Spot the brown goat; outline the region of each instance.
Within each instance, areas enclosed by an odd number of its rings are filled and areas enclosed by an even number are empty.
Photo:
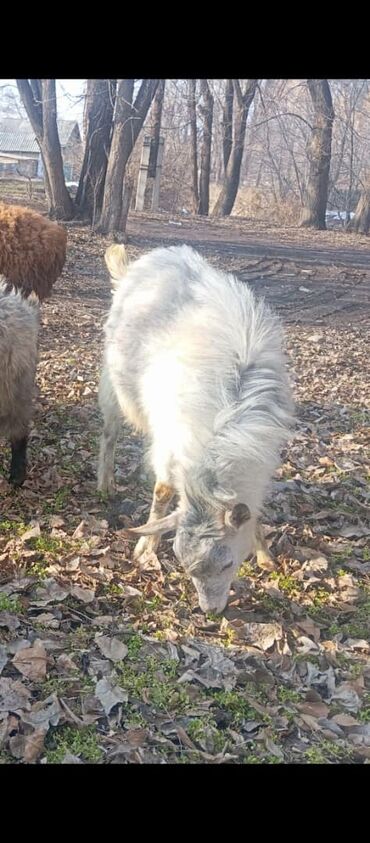
[[[19,206],[0,203],[0,272],[9,287],[17,288],[25,298],[33,291],[41,301],[49,296],[53,285],[61,273],[65,262],[66,254],[67,233],[65,228],[47,219],[30,209]]]

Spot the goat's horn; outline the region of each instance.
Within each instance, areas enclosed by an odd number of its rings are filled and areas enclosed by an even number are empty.
[[[176,528],[178,516],[176,510],[168,515],[156,521],[149,522],[141,526],[130,528],[126,528],[123,532],[129,535],[152,535],[169,532]]]

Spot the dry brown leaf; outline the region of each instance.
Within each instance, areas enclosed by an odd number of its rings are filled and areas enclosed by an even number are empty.
[[[242,627],[235,630],[239,636],[243,638],[247,642],[265,651],[271,648],[275,643],[283,637],[283,632],[281,624],[275,623],[245,623]],[[234,623],[229,625],[234,628]]]
[[[12,679],[7,677],[0,677],[0,711],[17,711],[30,708],[29,699],[31,695],[30,691],[23,685],[21,681]]]
[[[69,595],[70,591],[69,587],[62,587],[57,581],[52,578],[48,578],[43,581],[43,585],[37,588],[36,593],[36,599],[33,603],[34,606],[39,606],[41,607],[51,602],[59,602],[64,600]]]
[[[301,621],[297,621],[297,626],[305,632],[307,636],[312,637],[316,644],[319,642],[321,633],[321,627],[310,618],[307,618]]]
[[[20,622],[17,617],[13,614],[9,612],[5,611],[0,611],[0,627],[5,627],[9,629],[9,631],[13,631],[20,626]]]
[[[92,602],[95,598],[95,590],[86,588],[83,588],[78,585],[73,585],[70,591],[71,595],[86,604]]]
[[[345,713],[339,714],[334,715],[332,719],[340,726],[345,728],[360,725],[359,721],[358,721],[350,715]]]
[[[97,682],[95,689],[95,695],[102,705],[106,714],[108,715],[114,706],[120,703],[126,703],[128,700],[128,692],[123,689],[118,685],[114,685],[109,679],[105,677]]]
[[[127,646],[118,639],[113,637],[113,638],[103,635],[96,634],[94,639],[97,645],[104,656],[114,662],[118,662],[123,660],[127,656],[128,650]]]
[[[322,702],[311,702],[307,701],[305,702],[296,704],[296,708],[302,713],[314,717],[318,718],[322,717],[326,717],[329,711],[329,706]]]
[[[55,693],[53,693],[45,699],[34,704],[30,710],[22,714],[22,721],[27,725],[31,725],[36,729],[40,728],[46,730],[48,729],[50,725],[57,726],[59,722],[62,712],[61,706]]]
[[[47,663],[47,654],[45,649],[41,642],[35,642],[33,646],[18,651],[12,660],[14,665],[20,673],[28,679],[35,681],[40,681],[44,679],[46,675]]]
[[[31,735],[25,737],[23,759],[25,763],[34,763],[40,756],[44,748],[44,742],[47,731],[41,728],[34,731]]]
[[[7,663],[8,659],[8,653],[7,649],[4,645],[0,644],[0,673],[1,675],[3,669]]]
[[[41,533],[40,524],[38,523],[32,527],[21,535],[21,540],[23,544],[25,542],[32,538],[35,538],[40,537]]]

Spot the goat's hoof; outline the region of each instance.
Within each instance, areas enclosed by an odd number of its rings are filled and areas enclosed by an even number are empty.
[[[156,552],[158,545],[158,541],[153,541],[153,537],[144,537],[146,536],[140,538],[135,547],[133,553],[133,560],[139,562],[143,560],[146,556]]]
[[[269,571],[273,571],[277,569],[277,566],[274,560],[267,550],[258,549],[256,553],[256,562],[258,567],[262,570]]]

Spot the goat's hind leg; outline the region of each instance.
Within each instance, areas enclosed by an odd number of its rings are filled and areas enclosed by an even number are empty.
[[[27,453],[28,435],[25,435],[18,439],[13,439],[11,442],[11,461],[9,481],[13,486],[22,486],[26,478],[27,462]]]
[[[104,425],[100,443],[100,449],[98,465],[98,491],[113,495],[115,489],[114,472],[115,451],[117,439],[121,428],[121,416],[119,407],[107,371],[103,369],[99,392],[99,403],[104,419]]]

